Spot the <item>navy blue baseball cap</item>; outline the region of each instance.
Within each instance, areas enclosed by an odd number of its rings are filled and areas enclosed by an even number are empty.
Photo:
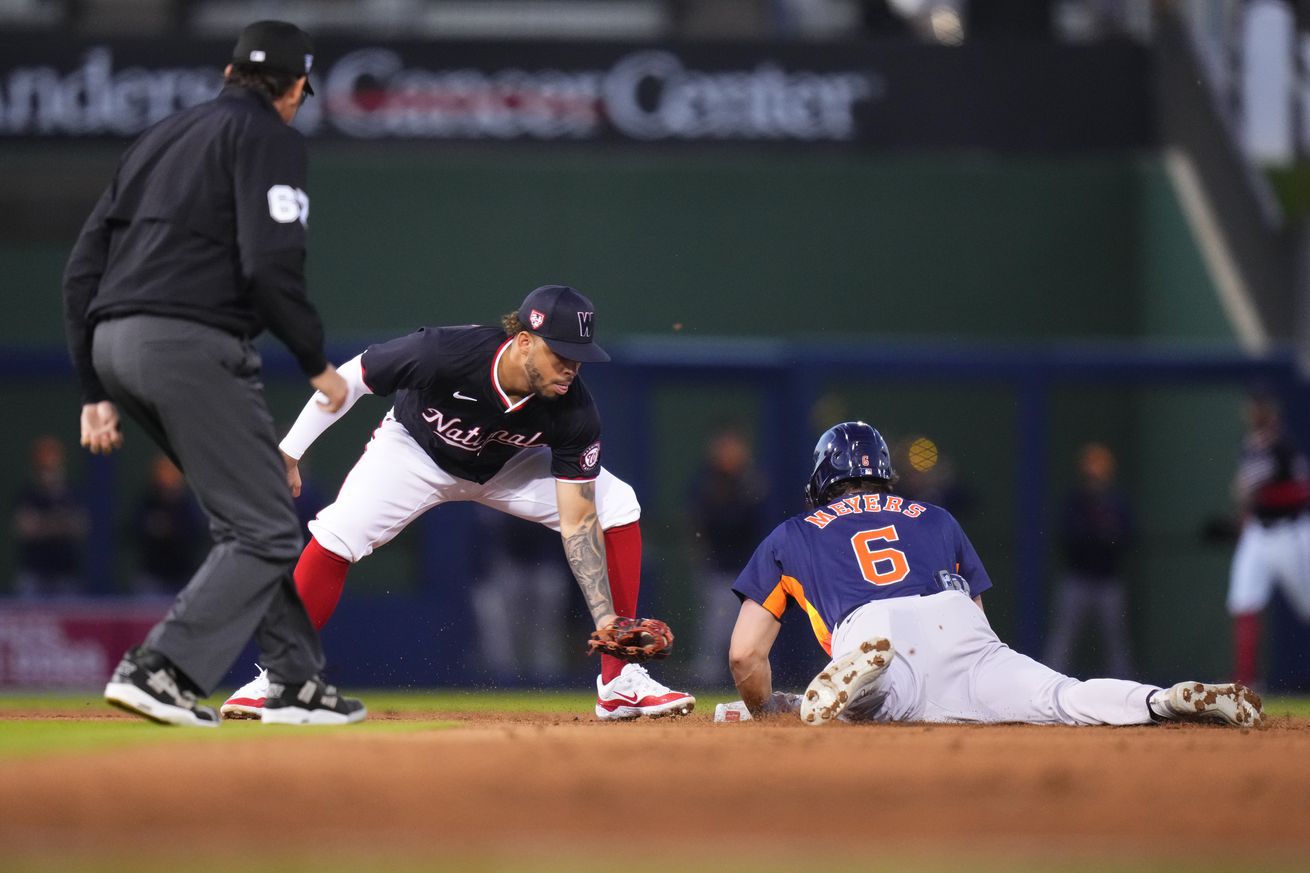
[[[309,35],[295,25],[288,22],[272,20],[263,20],[249,24],[242,32],[233,51],[232,63],[255,65],[269,69],[307,77],[312,67],[314,49]],[[305,92],[312,95],[313,91],[306,78]]]
[[[518,311],[519,320],[527,331],[542,338],[549,348],[559,356],[576,362],[607,362],[611,357],[594,342],[595,310],[591,301],[573,287],[560,285],[544,285],[535,289],[527,295]]]

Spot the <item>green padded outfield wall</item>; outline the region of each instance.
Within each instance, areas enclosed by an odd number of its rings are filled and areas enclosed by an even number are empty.
[[[571,281],[598,299],[606,337],[666,332],[679,323],[687,335],[854,335],[1016,340],[1135,336],[1140,332],[1139,293],[1147,272],[1141,230],[1144,169],[1131,159],[870,158],[835,153],[814,155],[621,153],[425,150],[403,144],[366,152],[316,143],[311,168],[311,287],[335,338],[384,336],[423,322],[462,322],[489,318],[541,281]],[[26,344],[60,341],[57,284],[69,239],[7,240],[0,220],[0,260],[6,291],[32,304],[25,318],[0,323],[0,342]],[[101,163],[107,180],[113,156],[79,147],[74,159]],[[12,172],[30,172],[21,153],[5,156]],[[38,166],[55,175],[47,151]]]
[[[312,146],[310,284],[334,342],[346,348],[429,324],[486,321],[513,307],[528,289],[542,282],[571,282],[597,299],[603,339],[642,335],[848,337],[902,341],[1040,343],[1115,340],[1232,342],[1175,197],[1158,162],[1149,157],[1035,158],[968,156],[878,157],[833,153],[485,150],[394,145],[372,150],[317,143]],[[1134,559],[1134,603],[1146,606],[1136,622],[1142,666],[1154,676],[1184,663],[1209,674],[1223,673],[1225,653],[1199,639],[1153,644],[1172,604],[1204,599],[1208,630],[1225,634],[1220,608],[1228,554],[1193,547],[1193,531],[1203,516],[1222,511],[1237,433],[1236,390],[1131,389],[1115,386],[1063,392],[1052,403],[1052,439],[1046,459],[1054,492],[1070,481],[1069,460],[1082,438],[1097,436],[1115,444],[1143,524],[1142,544]],[[964,518],[1002,586],[1013,564],[1013,396],[1009,391],[907,390],[866,374],[847,374],[832,390],[849,412],[883,420],[894,434],[931,431],[982,499]],[[669,579],[673,603],[691,609],[679,516],[685,490],[722,395],[679,385],[657,401],[659,445],[646,503],[648,546]],[[62,342],[57,281],[70,240],[0,241],[5,299],[23,298],[25,317],[0,322],[0,346],[48,347]],[[76,392],[64,385],[36,391],[4,388],[27,411],[3,424],[5,444],[15,448],[49,426],[74,439]],[[380,412],[376,404],[317,448],[314,469],[330,490],[340,479]],[[406,562],[380,555],[361,565],[351,584],[396,588]],[[273,394],[278,417],[294,416],[303,393],[288,385]],[[15,451],[0,469],[0,491],[12,494],[22,473]],[[1179,437],[1203,422],[1215,437],[1203,448]],[[112,168],[114,153],[80,147],[79,159]],[[998,592],[993,620],[1007,634],[1006,594]],[[744,396],[733,401],[748,417],[759,404]],[[0,572],[6,576],[12,553],[7,534]]]
[[[659,333],[681,324],[688,335],[862,335],[1013,338],[1132,335],[1138,258],[1134,217],[1139,188],[1136,166],[1124,160],[1027,162],[960,159],[870,159],[837,155],[752,157],[733,152],[671,160],[667,154],[561,153],[549,158],[508,151],[490,156],[374,153],[361,157],[324,150],[314,158],[312,278],[329,322],[351,330],[392,332],[420,319],[459,322],[494,316],[537,283],[571,282],[597,298],[604,336]]]

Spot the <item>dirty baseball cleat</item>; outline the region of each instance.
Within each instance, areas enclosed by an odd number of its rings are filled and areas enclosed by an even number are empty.
[[[261,718],[267,695],[269,682],[266,670],[256,664],[258,675],[236,691],[221,705],[220,710],[223,717],[229,719],[257,719]]]
[[[811,682],[802,696],[800,707],[800,717],[803,723],[813,725],[825,724],[837,719],[860,691],[884,674],[894,655],[892,643],[886,638],[876,637],[862,643],[853,651],[831,662]]]
[[[218,727],[220,722],[219,714],[211,707],[198,703],[198,690],[164,655],[139,646],[126,653],[116,668],[104,691],[104,699],[112,705],[131,713],[161,724],[201,727]]]
[[[1210,684],[1192,681],[1179,683],[1170,688],[1156,692],[1153,697],[1158,698],[1162,696],[1165,706],[1172,718],[1182,721],[1204,721],[1220,723],[1241,727],[1260,727],[1264,721],[1261,698],[1253,691],[1240,683]]]
[[[597,676],[597,700],[595,708],[596,716],[603,720],[621,720],[642,717],[660,717],[668,715],[686,715],[694,709],[695,698],[688,694],[672,690],[653,679],[643,667],[634,663],[627,663],[617,677],[608,683],[603,683],[601,677]]]
[[[298,684],[286,684],[270,678],[262,714],[262,723],[269,724],[312,725],[341,725],[359,722],[366,718],[367,710],[360,700],[339,695],[337,688],[327,683],[319,676]]]

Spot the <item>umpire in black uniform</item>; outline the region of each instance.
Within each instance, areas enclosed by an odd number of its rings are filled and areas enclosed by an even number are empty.
[[[337,410],[346,399],[347,385],[325,358],[321,320],[307,297],[303,273],[309,200],[306,190],[307,151],[302,135],[289,126],[311,88],[312,45],[306,33],[286,22],[260,21],[242,31],[221,92],[214,100],[171,116],[144,132],[127,150],[111,183],[89,216],[67,264],[63,287],[68,345],[82,386],[81,443],[96,454],[120,447],[118,408],[134,418],[182,469],[210,520],[215,546],[162,622],[120,662],[104,693],[110,703],[161,723],[217,727],[218,713],[196,701],[212,692],[254,632],[271,680],[264,721],[290,723],[346,723],[364,718],[364,707],[323,682],[321,644],[293,585],[291,573],[303,543],[260,376],[261,361],[250,340],[267,327],[291,350],[328,410]]]

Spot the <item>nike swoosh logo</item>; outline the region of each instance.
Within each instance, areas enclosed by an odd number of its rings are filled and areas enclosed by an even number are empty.
[[[639,699],[637,695],[626,695],[616,691],[611,693],[611,696],[628,703],[635,704],[637,703]]]
[[[453,397],[456,399],[474,402],[477,402],[478,398],[466,395],[457,390],[453,393]]]

